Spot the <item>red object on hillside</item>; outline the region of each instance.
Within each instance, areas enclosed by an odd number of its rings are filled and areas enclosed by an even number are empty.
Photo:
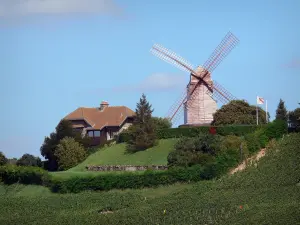
[[[216,128],[214,127],[210,127],[209,129],[209,133],[214,135],[215,133],[216,135]]]

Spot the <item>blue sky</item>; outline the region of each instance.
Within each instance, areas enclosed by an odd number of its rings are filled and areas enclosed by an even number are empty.
[[[300,32],[299,28],[300,14],[300,0],[281,1],[271,0],[235,1],[231,0],[157,1],[67,0],[26,0],[22,2],[15,0],[0,0],[0,83],[1,111],[0,150],[8,157],[19,157],[25,153],[40,155],[39,149],[45,137],[53,131],[60,119],[80,106],[96,107],[103,100],[107,100],[112,105],[125,105],[134,109],[143,91],[154,108],[154,116],[165,116],[169,107],[178,97],[183,90],[189,78],[187,74],[170,65],[150,54],[149,50],[154,43],[159,43],[183,56],[195,66],[203,64],[229,30],[241,40],[239,44],[212,74],[213,78],[229,90],[234,95],[254,105],[258,94],[268,100],[268,106],[272,120],[280,97],[284,100],[289,110],[295,109],[300,98],[298,89],[300,80]]]

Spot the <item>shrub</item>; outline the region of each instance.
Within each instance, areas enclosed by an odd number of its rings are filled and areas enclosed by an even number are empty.
[[[126,130],[127,131],[124,131],[117,135],[116,135],[115,139],[116,137],[116,142],[119,143],[124,143],[129,141],[130,137],[130,133]]]
[[[2,152],[0,152],[0,166],[5,165],[8,161],[8,160]]]
[[[21,158],[17,160],[16,165],[23,166],[35,166],[40,167],[42,166],[42,162],[40,158],[38,157],[36,157],[30,154],[24,154]]]
[[[274,138],[277,139],[281,137],[285,134],[287,134],[288,130],[287,122],[283,120],[277,119],[279,120],[275,120],[267,125],[267,127],[265,133],[269,140]]]
[[[213,161],[215,156],[220,148],[220,139],[218,135],[206,134],[202,134],[197,137],[189,138],[191,137],[182,137],[174,146],[175,150],[169,153],[168,158],[168,166],[181,166],[185,167],[194,165],[199,164],[203,166]]]
[[[20,183],[25,184],[31,184],[42,185],[47,183],[49,178],[47,171],[43,170],[42,168],[36,167],[24,166],[26,167],[20,166],[12,165],[9,165],[5,166],[1,166],[0,169],[0,177],[2,181],[6,184]]]
[[[246,158],[249,155],[247,143],[243,138],[237,136],[231,135],[229,135],[224,137],[221,144],[221,148],[222,154],[226,154],[231,156],[232,157],[237,158],[235,159],[239,162]]]
[[[256,152],[261,148],[259,140],[257,136],[253,132],[252,134],[248,134],[245,136],[245,140],[246,140],[249,153],[252,154]]]
[[[86,151],[82,145],[80,143],[76,142],[74,138],[68,137],[64,137],[57,146],[56,150],[55,151],[55,157],[57,157],[59,170],[66,170],[75,166],[81,162],[85,159],[87,155]]]
[[[263,128],[256,130],[254,133],[255,136],[257,137],[261,148],[265,148],[269,140],[268,136],[266,134],[266,129],[264,128]]]
[[[166,118],[156,117],[152,117],[152,119],[155,125],[156,129],[156,130],[167,129],[172,127],[172,125],[171,121]]]
[[[207,179],[218,178],[228,172],[229,169],[238,165],[239,161],[239,154],[234,150],[229,150],[225,152],[222,152],[216,157],[215,161],[209,164],[204,168],[202,173],[201,174],[201,179]]]

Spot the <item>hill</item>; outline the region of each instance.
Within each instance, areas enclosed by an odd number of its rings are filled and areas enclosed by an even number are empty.
[[[118,144],[102,149],[91,155],[83,162],[77,166],[67,171],[72,172],[86,171],[86,166],[91,165],[167,165],[167,157],[170,151],[172,151],[175,143],[177,139],[163,139],[165,140],[160,140],[158,145],[143,151],[138,152],[133,154],[126,153],[125,144]]]
[[[292,134],[284,138],[279,145],[274,143],[266,151],[266,156],[260,159],[257,164],[233,175],[226,175],[219,180],[203,181],[192,184],[179,184],[157,188],[133,190],[116,190],[105,192],[85,192],[77,194],[53,194],[43,187],[17,185],[7,186],[0,186],[0,224],[32,224],[36,223],[45,224],[281,224],[299,224],[300,215],[300,134]]]

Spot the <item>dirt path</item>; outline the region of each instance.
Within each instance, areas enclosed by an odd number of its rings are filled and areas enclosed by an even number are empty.
[[[237,167],[233,169],[228,173],[233,174],[239,171],[241,171],[245,169],[247,165],[251,165],[251,164],[256,162],[257,161],[262,157],[265,156],[266,149],[264,149],[266,148],[262,149],[255,155],[245,160]]]

